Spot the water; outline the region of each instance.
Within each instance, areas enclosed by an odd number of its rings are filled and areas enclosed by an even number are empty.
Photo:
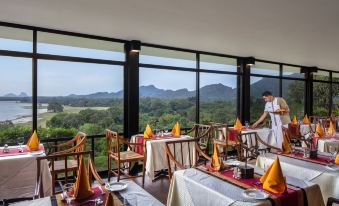
[[[24,103],[13,101],[0,101],[0,121],[10,120],[14,123],[23,123],[27,122],[32,121],[32,104],[30,103]],[[48,109],[38,109],[38,113],[40,114],[48,111],[46,110]]]

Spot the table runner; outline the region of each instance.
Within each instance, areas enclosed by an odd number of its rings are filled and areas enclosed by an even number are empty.
[[[283,156],[286,156],[292,158],[301,160],[318,164],[325,165],[329,164],[330,162],[330,160],[328,156],[318,154],[317,157],[318,158],[304,158],[303,155],[304,157],[303,153],[288,154],[282,153],[277,153],[273,152],[271,153]]]
[[[19,148],[18,147],[20,146],[11,146],[9,147],[9,151],[8,153],[4,153],[3,151],[3,147],[0,148],[0,157],[12,156],[17,155],[23,155],[31,153],[31,152],[26,145],[21,146],[23,147],[23,152],[19,152]],[[37,151],[35,151],[33,152],[44,151],[44,147],[41,143],[39,146],[39,150]]]
[[[307,200],[305,201],[306,195],[305,197],[305,193],[306,192],[301,189],[296,188],[288,184],[287,193],[281,194],[275,194],[266,190],[263,189],[263,185],[257,183],[260,182],[260,178],[261,176],[257,174],[254,175],[254,178],[248,179],[237,179],[233,177],[233,170],[226,170],[218,172],[213,172],[208,169],[208,166],[198,166],[197,169],[219,178],[230,183],[242,188],[245,189],[255,188],[263,191],[269,194],[270,196],[268,199],[271,201],[272,205],[278,206],[289,205],[296,205],[303,206]]]

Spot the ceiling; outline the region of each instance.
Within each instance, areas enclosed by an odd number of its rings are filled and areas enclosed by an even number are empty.
[[[276,0],[2,0],[0,4],[0,21],[97,35],[130,40],[134,39],[150,43],[241,56],[253,56],[260,59],[310,66],[317,66],[321,68],[339,71],[339,0],[286,0],[282,1]]]

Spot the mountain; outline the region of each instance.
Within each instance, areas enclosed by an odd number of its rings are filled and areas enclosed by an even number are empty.
[[[220,83],[219,84],[215,84],[207,85],[201,88],[200,91],[200,98],[204,100],[213,100],[217,99],[226,100],[235,99],[236,97],[236,89],[233,89]]]
[[[16,95],[12,93],[8,93],[8,94],[3,95],[3,97],[18,97]]]
[[[17,96],[20,97],[28,97],[27,93],[23,92],[22,92]]]

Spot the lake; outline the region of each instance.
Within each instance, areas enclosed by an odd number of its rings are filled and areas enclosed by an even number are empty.
[[[30,103],[24,103],[13,101],[0,101],[0,121],[10,120],[14,120],[13,123],[23,123],[27,122],[32,121],[32,104]],[[39,114],[47,112],[47,109],[38,109]]]

